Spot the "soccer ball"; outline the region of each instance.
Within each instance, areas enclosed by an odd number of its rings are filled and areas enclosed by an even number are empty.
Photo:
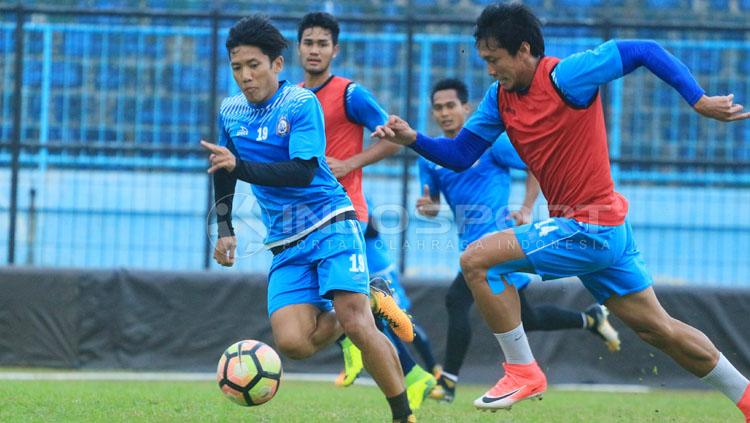
[[[270,400],[277,392],[282,374],[281,360],[275,350],[263,342],[252,340],[242,340],[228,347],[222,355],[219,361],[217,371],[217,382],[224,395],[230,400],[242,406],[253,406],[260,405]]]

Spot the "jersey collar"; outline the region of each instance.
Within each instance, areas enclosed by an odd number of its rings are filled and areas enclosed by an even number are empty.
[[[288,82],[287,80],[280,80],[279,85],[277,90],[272,97],[267,100],[260,103],[253,103],[247,102],[251,107],[255,109],[260,109],[265,108],[272,104],[273,104],[285,89]]]
[[[331,74],[323,83],[315,87],[308,87],[303,84],[303,87],[308,89],[314,93],[316,93],[320,90],[324,88],[335,76],[336,75]]]

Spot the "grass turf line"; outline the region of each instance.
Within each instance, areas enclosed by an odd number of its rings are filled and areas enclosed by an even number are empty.
[[[160,422],[204,422],[219,421],[296,422],[352,421],[387,422],[390,416],[386,402],[375,387],[355,385],[349,388],[336,388],[331,383],[283,381],[277,397],[262,406],[249,408],[238,406],[224,399],[215,383],[206,382],[72,381],[6,381],[0,381],[0,421],[123,422],[137,421]],[[417,414],[420,422],[674,422],[741,422],[741,414],[731,402],[716,392],[676,391],[656,391],[644,394],[548,391],[543,401],[528,401],[514,406],[512,411],[481,412],[474,409],[470,402],[487,388],[467,385],[459,387],[457,400],[451,405],[427,400]]]

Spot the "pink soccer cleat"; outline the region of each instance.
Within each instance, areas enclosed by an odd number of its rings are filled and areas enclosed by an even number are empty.
[[[474,406],[481,410],[486,410],[509,409],[516,403],[523,400],[536,398],[541,399],[543,393],[546,391],[547,385],[546,377],[535,361],[528,364],[515,364],[503,363],[505,374],[494,386],[481,397],[474,400]]]

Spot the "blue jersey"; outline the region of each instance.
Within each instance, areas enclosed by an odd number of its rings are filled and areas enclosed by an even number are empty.
[[[317,157],[318,165],[311,185],[303,187],[274,187],[251,185],[262,211],[262,220],[268,231],[264,242],[268,248],[294,241],[304,236],[339,213],[353,209],[351,201],[326,164],[324,152],[326,142],[322,109],[316,97],[310,91],[282,81],[276,93],[268,100],[259,104],[250,104],[242,94],[224,99],[221,105],[219,116],[219,126],[220,130],[219,145],[226,146],[230,139],[235,149],[234,153],[243,160],[264,163],[286,161],[296,158],[305,160]]]
[[[480,238],[486,234],[513,226],[509,216],[508,203],[511,182],[509,168],[526,170],[526,166],[515,151],[506,135],[503,135],[477,160],[471,168],[463,172],[454,172],[419,157],[420,178],[422,186],[427,185],[432,195],[442,192],[454,215],[459,236],[460,249],[464,250],[468,244]]]
[[[388,115],[379,105],[372,94],[363,87],[355,83],[351,83],[347,88],[346,95],[346,110],[349,117],[355,122],[365,127],[373,132],[377,126],[385,124],[388,119]]]

